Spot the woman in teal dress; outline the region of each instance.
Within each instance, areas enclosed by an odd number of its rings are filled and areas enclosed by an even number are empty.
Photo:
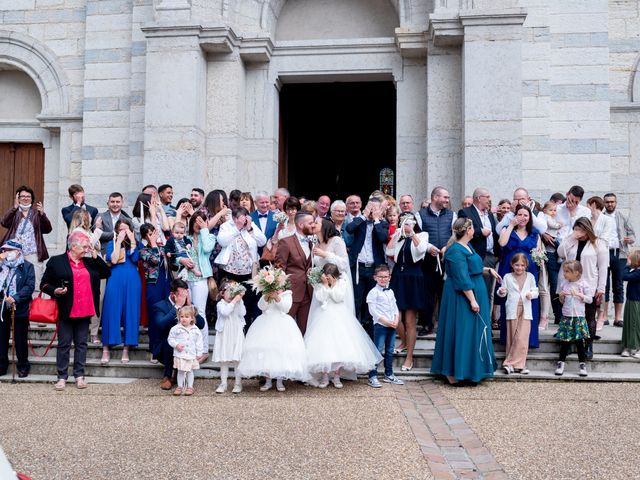
[[[489,299],[483,277],[483,261],[469,244],[474,232],[472,221],[467,218],[459,218],[454,222],[453,229],[454,236],[444,255],[446,277],[441,302],[436,345],[430,373],[446,376],[449,384],[459,386],[469,383],[475,384],[483,379],[492,377],[497,365],[492,343]],[[494,269],[488,269],[500,284],[502,280]]]

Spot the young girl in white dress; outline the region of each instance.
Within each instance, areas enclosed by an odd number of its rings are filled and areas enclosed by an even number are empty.
[[[216,333],[213,350],[213,362],[220,364],[221,381],[215,393],[225,393],[227,389],[227,382],[230,365],[235,368],[235,380],[232,393],[240,393],[242,389],[241,377],[237,367],[242,355],[244,340],[244,330],[246,309],[242,300],[245,291],[236,294],[233,287],[238,285],[236,281],[224,279],[220,286],[220,293],[221,297],[217,305],[217,320],[215,326]]]
[[[307,363],[310,374],[321,374],[318,386],[323,389],[329,385],[329,374],[331,374],[333,383],[336,388],[342,388],[340,376],[342,370],[358,373],[366,373],[373,369],[382,359],[380,353],[345,302],[346,281],[336,265],[327,262],[322,269],[322,282],[314,285],[314,298],[319,306],[314,312],[313,318],[310,317],[305,337],[305,343],[307,354]]]
[[[265,383],[259,391],[266,391],[272,388],[272,379],[276,377],[276,389],[281,392],[285,391],[283,379],[306,381],[308,378],[304,340],[298,327],[293,318],[287,314],[292,306],[292,292],[287,290],[262,295],[257,306],[262,310],[262,314],[255,319],[246,335],[241,360],[238,366],[238,370],[243,377],[252,377],[261,376],[267,378]]]
[[[195,324],[197,309],[191,305],[181,307],[177,313],[179,323],[172,327],[169,333],[168,340],[169,345],[174,348],[174,366],[177,370],[177,387],[173,393],[176,397],[183,393],[187,396],[193,395],[194,391],[193,387],[194,377],[193,370],[199,369],[199,359],[201,359],[204,353],[202,335],[200,331]]]

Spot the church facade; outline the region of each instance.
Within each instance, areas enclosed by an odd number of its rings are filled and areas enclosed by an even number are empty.
[[[0,0],[0,163],[13,162],[3,185],[7,193],[27,179],[41,192],[47,213],[56,222],[56,245],[61,248],[66,232],[58,211],[68,203],[66,187],[73,182],[84,185],[88,203],[103,208],[109,192],[120,191],[131,201],[144,184],[171,183],[178,197],[188,194],[191,187],[273,191],[277,186],[313,186],[314,171],[340,171],[343,190],[336,190],[323,176],[320,184],[329,191],[366,193],[378,187],[377,178],[384,167],[386,184],[395,194],[412,193],[418,204],[436,184],[448,187],[456,204],[477,186],[489,187],[494,201],[510,196],[515,186],[524,185],[539,201],[579,183],[590,194],[617,193],[621,209],[630,210],[636,226],[640,226],[640,0],[15,0]],[[375,108],[344,109],[352,94],[340,95],[340,87],[354,84],[371,93],[363,100]],[[341,130],[303,138],[295,126],[309,124],[312,131],[340,119]],[[391,149],[359,148],[382,135],[372,128],[383,124]],[[322,165],[313,153],[321,150],[325,159],[348,148],[348,160]],[[312,102],[324,83],[337,85],[321,102]],[[342,180],[373,171],[365,185]],[[284,104],[284,95],[302,85],[295,100]],[[376,99],[384,97],[391,107],[376,109]],[[389,94],[376,95],[375,84]]]

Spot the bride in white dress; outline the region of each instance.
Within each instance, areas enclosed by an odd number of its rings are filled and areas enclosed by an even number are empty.
[[[316,231],[316,235],[318,238],[318,244],[313,250],[313,266],[322,268],[326,263],[331,263],[337,266],[345,283],[345,302],[350,311],[355,315],[355,306],[352,281],[348,255],[345,243],[331,221],[323,218],[318,218],[316,222],[317,226]],[[318,307],[318,303],[315,297],[312,301],[308,320],[312,322],[313,312]]]
[[[321,376],[318,386],[324,389],[329,383],[329,374],[333,375],[333,383],[336,388],[343,388],[340,379],[342,370],[353,373],[366,373],[373,369],[382,359],[380,353],[358,321],[351,308],[346,305],[346,298],[348,294],[346,275],[341,273],[336,265],[327,262],[323,268],[322,283],[314,285],[313,301],[316,302],[316,308],[310,320],[304,339],[305,343],[309,373]]]

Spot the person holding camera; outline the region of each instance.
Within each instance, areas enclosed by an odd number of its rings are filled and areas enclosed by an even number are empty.
[[[373,321],[366,302],[366,297],[368,293],[376,284],[374,277],[375,268],[382,264],[386,264],[385,247],[388,238],[389,224],[385,218],[386,206],[379,197],[371,196],[361,215],[353,217],[352,221],[348,223],[345,231],[354,238],[348,252],[354,290],[354,297],[356,316],[369,335],[373,339]]]
[[[59,313],[58,320],[58,344],[56,358],[58,381],[54,388],[59,391],[64,390],[68,376],[68,371],[71,343],[75,344],[73,372],[77,388],[82,389],[88,387],[85,378],[85,367],[90,318],[100,314],[100,280],[110,277],[110,269],[92,245],[87,235],[81,232],[72,232],[67,239],[68,248],[67,252],[51,257],[47,264],[40,287],[43,292],[56,299]]]
[[[406,347],[406,358],[400,370],[409,371],[413,366],[413,356],[416,340],[416,322],[417,312],[425,309],[425,290],[422,264],[429,246],[428,239],[428,233],[422,231],[418,225],[414,214],[410,212],[405,212],[400,215],[398,222],[398,228],[389,242],[386,250],[393,252],[395,264],[391,275],[390,287],[394,293],[401,317],[397,327],[398,334],[401,340],[401,347]]]
[[[0,296],[1,302],[0,313],[2,322],[0,328],[0,376],[7,374],[9,363],[9,339],[11,335],[12,321],[12,312],[15,308],[13,321],[14,325],[13,339],[17,356],[17,363],[18,377],[23,378],[28,376],[30,365],[28,359],[28,333],[29,323],[28,316],[33,292],[35,288],[35,273],[33,264],[25,260],[22,254],[22,245],[14,240],[9,240],[0,249]]]

